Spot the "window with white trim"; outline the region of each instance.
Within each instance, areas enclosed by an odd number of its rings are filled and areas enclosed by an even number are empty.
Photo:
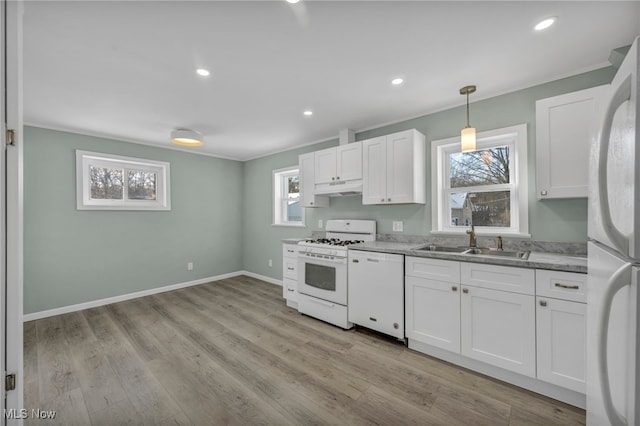
[[[77,210],[170,210],[170,164],[165,162],[76,150]]]
[[[463,233],[473,225],[478,233],[528,236],[528,212],[527,141],[526,124],[477,133],[476,151],[461,153],[460,148],[460,137],[456,137],[432,142],[432,232],[455,233]]]
[[[298,226],[304,226],[304,210],[301,205],[300,190],[300,179],[298,166],[286,168],[273,171],[273,188],[274,210],[274,218],[273,225]]]

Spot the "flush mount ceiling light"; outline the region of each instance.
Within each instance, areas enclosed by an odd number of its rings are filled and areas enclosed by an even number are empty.
[[[210,71],[206,69],[202,68],[198,68],[196,71],[197,74],[201,76],[205,77],[210,75]]]
[[[469,94],[473,93],[477,90],[475,85],[470,85],[464,87],[460,89],[460,95],[466,95],[466,103],[467,123],[466,127],[461,130],[461,152],[467,152],[476,150],[476,133],[475,128],[470,126],[469,115]]]
[[[181,129],[176,129],[171,132],[171,142],[178,145],[192,147],[202,146],[204,144],[202,139],[202,135],[198,132],[188,129],[179,128]]]
[[[391,80],[391,84],[396,86],[402,84],[404,82],[403,78],[398,77]]]
[[[307,110],[302,113],[306,116],[310,116],[314,114],[313,113],[311,110]]]
[[[286,0],[287,2],[291,4],[295,4],[299,2],[301,0]]]
[[[557,18],[555,17],[551,17],[541,21],[537,24],[534,26],[534,30],[537,31],[541,31],[546,29],[550,27],[556,22]]]

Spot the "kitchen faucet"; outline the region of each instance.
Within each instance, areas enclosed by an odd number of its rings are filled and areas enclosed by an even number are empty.
[[[471,247],[473,248],[477,247],[476,236],[475,230],[473,225],[472,225],[470,230],[467,230],[466,233],[469,234],[469,247]]]

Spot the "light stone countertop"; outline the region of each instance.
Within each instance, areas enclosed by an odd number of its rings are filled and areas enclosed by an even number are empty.
[[[509,258],[487,255],[478,255],[422,250],[417,250],[417,248],[425,246],[425,244],[385,241],[375,241],[348,246],[350,250],[355,250],[402,254],[409,256],[433,258],[448,260],[461,261],[519,267],[541,269],[555,270],[568,272],[587,273],[587,260],[585,256],[531,251],[527,260],[515,258]]]

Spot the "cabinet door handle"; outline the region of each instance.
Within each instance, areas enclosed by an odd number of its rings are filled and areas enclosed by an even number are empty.
[[[463,293],[467,294],[469,291],[467,288],[463,288]]]
[[[381,202],[384,202],[385,201],[383,197],[381,200]]]
[[[391,202],[391,198],[388,198],[387,201],[390,202]]]
[[[310,205],[313,205],[315,203],[311,202],[310,201]]]
[[[580,288],[579,285],[567,285],[559,283],[555,282],[557,283],[554,283],[555,287],[558,287],[566,289],[577,290]]]
[[[451,287],[452,291],[456,292],[457,290],[457,286],[453,286]]]
[[[335,181],[335,177],[330,178],[333,180],[331,181]]]
[[[540,306],[545,307],[547,306],[547,301],[543,300],[540,300],[539,302]]]
[[[340,180],[339,175],[337,178],[336,176],[336,180]]]
[[[547,190],[544,190],[540,191],[541,196],[547,196],[548,194]]]
[[[359,263],[359,260],[357,259],[352,259],[352,263]]]

